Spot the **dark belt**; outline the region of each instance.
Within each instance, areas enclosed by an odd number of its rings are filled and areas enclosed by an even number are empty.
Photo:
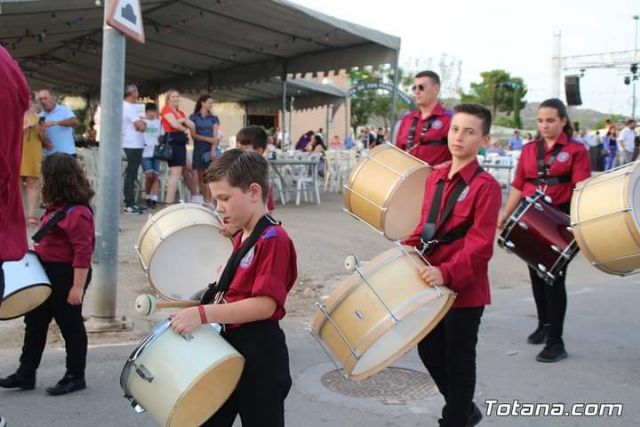
[[[552,177],[548,177],[543,179],[541,178],[532,178],[526,179],[526,181],[535,185],[544,185],[551,186],[569,183],[571,182],[571,176],[566,176]]]

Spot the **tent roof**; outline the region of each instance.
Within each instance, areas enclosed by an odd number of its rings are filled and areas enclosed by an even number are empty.
[[[272,81],[274,77],[295,76],[319,72],[329,73],[358,66],[395,63],[400,45],[399,38],[328,16],[285,0],[141,0],[146,40],[145,44],[128,41],[126,51],[126,80],[139,83],[143,92],[161,91],[171,87],[192,91],[221,90],[245,85],[249,82]],[[70,93],[99,93],[101,70],[103,6],[96,6],[95,0],[38,0],[2,4],[0,18],[0,40],[20,64],[33,87],[50,86]]]

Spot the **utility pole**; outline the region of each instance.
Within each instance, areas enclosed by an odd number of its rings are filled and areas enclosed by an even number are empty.
[[[105,16],[103,26],[103,44],[101,78],[101,139],[99,159],[99,185],[97,193],[96,248],[94,256],[95,270],[92,289],[93,296],[89,329],[99,331],[124,329],[123,323],[116,320],[116,303],[118,276],[118,243],[120,202],[121,161],[121,138],[125,59],[125,38],[121,33],[106,23],[107,14],[110,4],[118,0],[105,0],[104,5]]]

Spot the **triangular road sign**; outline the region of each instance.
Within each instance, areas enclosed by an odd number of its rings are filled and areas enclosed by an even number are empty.
[[[116,0],[111,3],[107,16],[107,23],[114,28],[120,31],[129,37],[141,43],[145,43],[144,28],[140,4],[140,0]]]

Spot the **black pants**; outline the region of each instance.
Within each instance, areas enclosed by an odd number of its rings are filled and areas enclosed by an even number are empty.
[[[292,385],[289,368],[289,358],[284,334],[276,321],[261,321],[244,325],[237,329],[223,332],[223,337],[246,359],[244,369],[236,389],[225,403],[203,426],[214,427],[231,427],[239,414],[243,427],[284,427],[284,401]]]
[[[474,307],[472,308],[452,308],[435,329],[418,344],[418,352],[421,359],[445,400],[445,405],[442,412],[443,425],[450,427],[465,427],[472,408],[476,379],[476,347],[479,327],[484,307]]]
[[[537,271],[529,267],[529,273],[531,281],[533,294],[537,310],[539,325],[549,324],[549,334],[547,339],[547,343],[553,343],[561,341],[563,333],[563,326],[567,305],[567,297],[565,283],[567,268],[562,269],[552,286],[538,276]]]
[[[73,268],[70,263],[48,263],[42,262],[43,266],[51,282],[53,290],[47,301],[32,311],[26,314],[24,319],[25,327],[24,342],[18,371],[21,376],[28,377],[33,377],[41,361],[42,354],[46,344],[48,327],[52,319],[56,320],[65,341],[66,355],[66,373],[79,378],[84,378],[87,350],[87,336],[82,316],[82,305],[71,305],[67,303],[68,294],[73,284]],[[85,288],[91,279],[91,272],[89,272]]]
[[[135,196],[134,189],[142,157],[143,149],[131,148],[124,148],[127,160],[127,164],[125,172],[125,177],[123,187],[124,198],[125,206],[132,206],[135,202]]]

